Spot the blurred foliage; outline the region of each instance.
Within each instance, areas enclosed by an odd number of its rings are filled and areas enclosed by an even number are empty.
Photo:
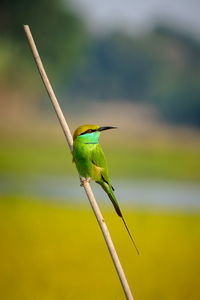
[[[67,1],[45,0],[38,0],[34,1],[26,0],[17,1],[13,0],[9,1],[1,0],[0,5],[0,29],[1,33],[0,40],[0,74],[1,78],[0,89],[1,94],[17,89],[22,95],[24,90],[28,91],[30,97],[39,99],[38,94],[41,90],[41,82],[36,69],[33,65],[33,60],[27,44],[22,25],[29,24],[43,61],[50,79],[54,85],[60,85],[59,93],[66,95],[71,99],[81,98],[91,101],[95,99],[103,101],[111,99],[135,101],[153,104],[161,113],[166,120],[175,123],[180,123],[200,127],[200,41],[193,39],[187,34],[167,25],[158,24],[153,31],[135,37],[121,32],[95,37],[91,36],[86,30],[79,16],[77,16],[69,9]],[[23,98],[27,99],[27,95]]]
[[[0,28],[1,34],[0,41],[1,45],[0,52],[0,74],[2,78],[2,84],[6,85],[8,89],[13,87],[13,85],[22,88],[32,87],[31,93],[35,93],[34,87],[37,88],[39,80],[35,75],[36,70],[33,66],[33,62],[23,30],[23,24],[29,24],[40,54],[50,77],[55,83],[60,81],[64,73],[67,78],[77,64],[80,64],[82,50],[87,42],[87,35],[79,18],[67,9],[67,1],[64,5],[63,1],[49,0],[37,0],[33,1],[29,0],[13,0],[9,1],[3,0],[0,3]]]
[[[0,281],[0,297],[5,300],[46,299],[50,300],[57,299],[125,299],[119,280],[92,212],[85,207],[68,206],[52,203],[45,203],[45,199],[29,199],[4,198],[0,197],[0,240],[1,244],[0,251],[1,262]],[[200,268],[199,264],[200,248],[199,230],[200,220],[199,214],[191,214],[183,212],[170,212],[128,210],[124,211],[125,216],[131,230],[135,228],[135,236],[141,255],[137,255],[120,219],[115,213],[104,209],[104,216],[109,228],[132,291],[135,299],[144,300],[184,300],[189,299],[196,300],[200,298],[199,283]]]
[[[145,101],[155,105],[167,120],[177,123],[185,123],[189,125],[200,126],[200,42],[181,32],[168,26],[164,26],[158,25],[154,31],[135,37],[128,36],[122,33],[117,33],[100,38],[95,40],[88,56],[88,62],[80,70],[76,78],[70,88],[71,94],[75,97],[81,96],[90,99],[127,99],[131,101]]]

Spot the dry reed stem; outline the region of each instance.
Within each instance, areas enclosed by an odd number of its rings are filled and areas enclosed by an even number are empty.
[[[113,243],[107,227],[100,210],[96,201],[93,193],[89,183],[83,180],[80,176],[86,193],[95,215],[99,224],[111,256],[117,272],[122,286],[126,297],[129,300],[134,300],[130,289],[124,272],[119,259]],[[41,60],[35,44],[29,27],[28,25],[24,25],[24,30],[31,50],[34,58],[41,77],[46,89],[51,101],[60,123],[68,143],[69,147],[72,152],[73,149],[73,139],[69,128],[58,102],[54,92],[51,85],[49,81]]]

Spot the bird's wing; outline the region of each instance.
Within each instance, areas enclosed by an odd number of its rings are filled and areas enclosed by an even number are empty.
[[[111,186],[110,181],[110,179],[108,173],[108,169],[106,159],[102,149],[100,145],[98,145],[95,150],[91,154],[91,159],[93,164],[100,168],[101,168],[101,172],[102,178],[109,186]]]

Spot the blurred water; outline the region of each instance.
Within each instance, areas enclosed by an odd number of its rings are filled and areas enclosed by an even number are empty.
[[[180,182],[154,181],[148,180],[132,180],[118,179],[114,178],[112,182],[115,188],[115,194],[120,203],[125,203],[131,205],[131,204],[139,206],[173,207],[191,209],[193,210],[200,209],[200,183]],[[57,199],[57,200],[78,203],[87,201],[82,188],[79,185],[79,180],[78,178],[51,176],[22,176],[0,175],[0,195],[30,196],[33,197],[42,197],[51,201]],[[97,199],[107,199],[104,192],[97,184],[92,183],[93,190]]]

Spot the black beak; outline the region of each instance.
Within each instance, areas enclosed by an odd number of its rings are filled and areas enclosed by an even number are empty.
[[[108,126],[104,126],[106,127],[100,127],[98,130],[98,131],[102,131],[111,129],[115,129],[118,127]]]

